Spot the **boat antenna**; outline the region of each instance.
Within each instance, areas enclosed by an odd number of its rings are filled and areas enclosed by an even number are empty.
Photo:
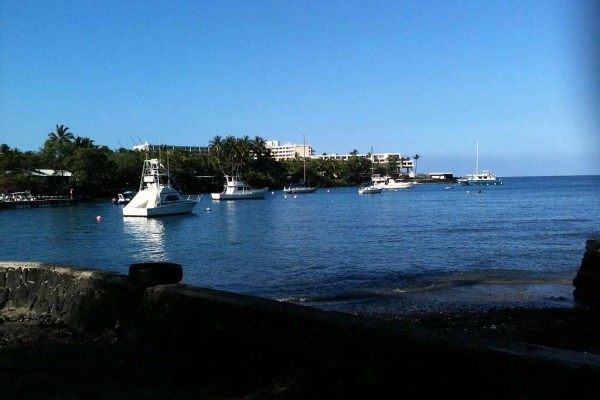
[[[479,174],[478,163],[478,141],[476,141],[476,174]]]
[[[306,186],[306,150],[305,139],[305,135],[303,132],[303,161],[304,165],[303,172],[303,182]]]

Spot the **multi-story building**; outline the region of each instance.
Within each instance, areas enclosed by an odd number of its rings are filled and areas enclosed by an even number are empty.
[[[311,145],[283,144],[282,146],[278,140],[265,141],[266,146],[271,150],[271,155],[276,161],[280,161],[289,159],[293,159],[297,157],[312,157],[314,154],[314,150]]]
[[[402,158],[401,153],[385,153],[363,154],[334,154],[313,155],[310,159],[336,160],[347,161],[354,156],[361,158],[370,158],[374,164],[386,164],[390,158],[394,157],[398,160],[399,172],[404,172],[408,174],[412,177],[414,169],[414,160],[407,158]]]
[[[140,151],[151,151],[178,150],[190,152],[196,154],[209,154],[209,146],[184,146],[164,145],[160,145],[150,144],[147,142],[143,143],[145,144],[133,146],[133,150]]]
[[[281,145],[278,140],[266,141],[266,146],[270,148],[272,157],[276,160],[279,161],[305,156],[317,160],[334,160],[347,161],[353,154],[338,154],[334,153],[330,154],[315,155],[314,149],[309,145],[287,144]],[[389,158],[394,156],[398,160],[399,172],[404,172],[412,176],[414,169],[414,160],[407,158],[402,158],[401,153],[379,153],[375,154],[356,154],[357,157],[370,158],[374,163],[379,164],[387,163]]]

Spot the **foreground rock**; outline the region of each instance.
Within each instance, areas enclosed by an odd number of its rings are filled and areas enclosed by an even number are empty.
[[[575,289],[573,293],[575,300],[581,303],[600,303],[600,240],[596,239],[594,240],[588,240],[586,244],[586,249],[580,267],[576,276],[573,281]]]

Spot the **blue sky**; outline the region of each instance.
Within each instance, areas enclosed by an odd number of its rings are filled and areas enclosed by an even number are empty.
[[[302,134],[318,153],[346,153],[353,151],[398,152],[405,156],[420,155],[418,172],[450,171],[460,176],[475,170],[475,145],[479,140],[479,166],[504,176],[600,174],[599,55],[598,3],[593,1],[401,1],[199,1],[4,1],[0,2],[0,142],[21,150],[39,150],[56,124],[65,124],[73,133],[114,149],[144,142],[183,145],[206,145],[215,135],[260,136],[267,140],[302,143]]]

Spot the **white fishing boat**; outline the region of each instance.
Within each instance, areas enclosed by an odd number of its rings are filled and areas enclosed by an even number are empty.
[[[173,181],[168,169],[163,166],[158,159],[150,159],[144,161],[141,180],[138,192],[123,208],[123,216],[128,217],[152,217],[177,214],[191,213],[196,205],[200,202],[202,195],[190,196],[184,196],[171,185],[176,183]]]
[[[225,175],[225,182],[223,191],[220,193],[211,193],[212,200],[234,200],[257,199],[263,199],[268,190],[268,187],[260,188],[253,188],[249,186],[241,180],[236,177],[229,175]]]
[[[306,177],[306,148],[305,144],[304,135],[303,136],[303,182],[294,184],[283,188],[283,193],[300,194],[304,194],[315,193],[319,187],[311,187],[309,182],[307,182]]]
[[[360,194],[375,194],[382,193],[383,188],[374,186],[373,180],[374,172],[374,167],[373,150],[371,146],[371,183],[361,185],[357,192]]]
[[[504,182],[494,174],[489,171],[479,170],[478,159],[478,141],[476,144],[476,172],[473,174],[468,174],[462,184],[466,185],[481,186],[491,186],[504,185]]]
[[[413,182],[404,181],[396,179],[386,175],[375,174],[372,178],[372,186],[385,190],[390,190],[394,191],[407,189],[411,189],[415,186]]]

